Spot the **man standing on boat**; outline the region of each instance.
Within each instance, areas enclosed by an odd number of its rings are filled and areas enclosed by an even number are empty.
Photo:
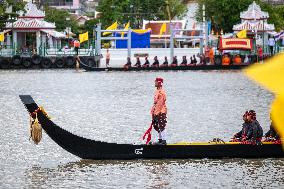
[[[155,83],[156,91],[154,97],[154,102],[153,106],[151,110],[152,120],[152,124],[155,130],[158,132],[159,136],[159,140],[157,144],[165,145],[166,144],[165,133],[165,129],[167,121],[167,115],[166,117],[167,112],[166,101],[166,94],[162,86],[163,82],[163,79],[161,78],[156,78]]]

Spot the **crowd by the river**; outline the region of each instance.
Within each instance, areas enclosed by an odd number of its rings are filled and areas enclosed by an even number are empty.
[[[246,111],[243,116],[243,122],[241,131],[240,131],[234,135],[231,141],[234,142],[240,142],[252,144],[259,144],[262,142],[268,142],[281,143],[279,135],[275,130],[273,126],[273,122],[271,122],[270,129],[263,136],[263,130],[256,118],[256,114],[254,110],[249,110],[251,111]]]

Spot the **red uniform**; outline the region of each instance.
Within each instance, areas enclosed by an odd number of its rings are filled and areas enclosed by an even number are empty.
[[[157,78],[156,81],[161,82],[159,87],[157,89],[154,96],[154,102],[153,106],[151,110],[151,114],[153,118],[153,125],[155,130],[159,132],[161,132],[165,129],[167,121],[166,118],[167,111],[166,102],[166,93],[162,87],[161,83],[163,82],[163,79],[159,78]]]

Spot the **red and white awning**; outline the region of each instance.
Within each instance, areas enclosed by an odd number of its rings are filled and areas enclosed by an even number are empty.
[[[23,19],[18,19],[16,22],[12,23],[7,23],[6,25],[6,29],[21,30],[31,30],[48,29],[54,29],[56,28],[55,24],[47,22],[41,19],[27,19],[29,20]]]

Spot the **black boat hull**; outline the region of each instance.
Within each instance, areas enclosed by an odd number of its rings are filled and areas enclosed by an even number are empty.
[[[199,158],[273,158],[284,158],[284,153],[280,144],[265,143],[261,145],[256,145],[233,143],[191,143],[185,144],[185,143],[165,145],[139,145],[125,144],[109,143],[87,139],[73,134],[59,127],[50,120],[40,111],[38,113],[38,118],[44,130],[49,136],[54,141],[61,147],[74,155],[84,159],[94,159],[98,160],[105,159],[158,159],[169,158],[176,159]],[[38,106],[34,101],[30,95],[21,95],[20,97],[29,112],[32,113],[38,109]]]
[[[86,70],[87,71],[166,71],[177,70],[175,71],[182,70],[239,70],[249,66],[248,64],[234,65],[230,65],[226,66],[222,65],[205,65],[187,66],[183,66],[169,67],[171,66],[165,67],[139,67],[141,68],[135,67],[131,67],[127,69],[126,69],[122,67],[111,67],[107,68],[93,67],[89,66],[86,64],[82,62],[80,62],[80,67]]]

